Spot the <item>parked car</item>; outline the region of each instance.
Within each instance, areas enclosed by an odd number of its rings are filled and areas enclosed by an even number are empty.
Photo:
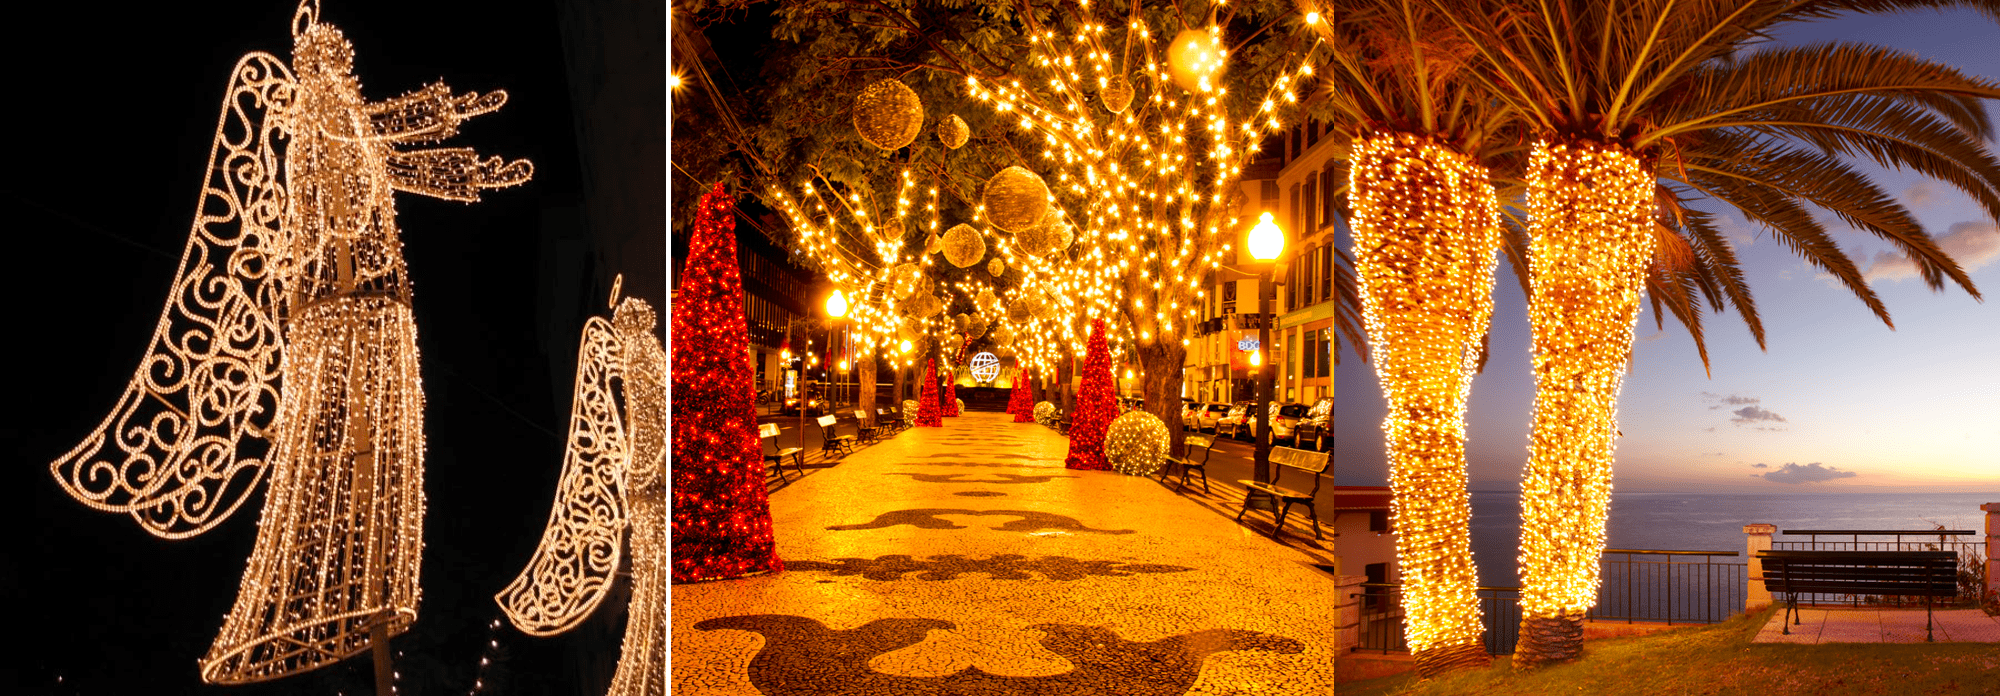
[[[823,415],[827,404],[815,390],[809,393],[805,408],[807,416],[812,417]],[[786,415],[798,415],[800,398],[792,397],[784,400],[779,412]]]
[[[1310,408],[1303,404],[1291,403],[1281,405],[1274,403],[1272,407],[1272,426],[1273,442],[1289,439],[1293,441],[1290,446],[1297,447],[1296,436],[1298,430],[1295,426],[1305,417]]]
[[[1217,435],[1228,434],[1239,439],[1247,437],[1255,439],[1251,432],[1252,426],[1248,423],[1249,419],[1248,415],[1252,406],[1252,402],[1243,401],[1233,404],[1224,416],[1218,419],[1216,430]]]
[[[1181,417],[1184,429],[1200,431],[1199,418],[1200,414],[1205,410],[1206,404],[1190,400],[1184,400]]]
[[[1229,413],[1230,405],[1221,403],[1209,403],[1201,405],[1201,410],[1197,413],[1193,422],[1197,431],[1205,429],[1212,431],[1217,427],[1220,420]]]
[[[1319,451],[1328,451],[1333,435],[1332,429],[1334,409],[1334,399],[1330,397],[1321,397],[1294,426],[1294,447],[1303,449],[1310,448]]]

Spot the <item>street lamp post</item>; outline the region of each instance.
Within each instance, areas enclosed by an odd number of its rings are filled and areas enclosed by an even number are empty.
[[[830,322],[827,339],[828,361],[826,372],[831,373],[832,361],[833,330],[836,322],[846,314],[848,307],[846,300],[837,288],[825,305],[829,318],[835,322]],[[807,406],[810,402],[810,388],[802,387],[799,397],[799,424],[796,447],[803,448]]]
[[[1284,250],[1285,242],[1283,233],[1274,222],[1271,213],[1265,212],[1256,226],[1249,232],[1248,247],[1258,272],[1259,341],[1252,368],[1257,371],[1254,413],[1256,438],[1253,462],[1253,479],[1267,483],[1271,481],[1269,456],[1271,445],[1271,430],[1269,420],[1269,406],[1273,396],[1272,363],[1262,358],[1270,345],[1271,335],[1272,267]]]

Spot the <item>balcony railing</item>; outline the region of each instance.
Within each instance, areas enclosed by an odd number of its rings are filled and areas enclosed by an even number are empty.
[[[1616,620],[1676,623],[1715,623],[1726,619],[1744,605],[1747,582],[1747,563],[1717,562],[1718,558],[1738,557],[1738,552],[1607,549],[1601,565],[1602,578],[1597,603],[1585,618],[1598,621]],[[1361,587],[1361,641],[1357,650],[1384,652],[1409,651],[1404,631],[1400,583],[1363,583]],[[1502,655],[1513,653],[1521,617],[1518,587],[1478,587],[1486,649],[1489,654]]]

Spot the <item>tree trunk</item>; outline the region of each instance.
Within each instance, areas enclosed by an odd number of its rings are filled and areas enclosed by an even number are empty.
[[[1350,154],[1356,267],[1376,372],[1389,408],[1384,429],[1394,507],[1392,519],[1409,644],[1425,676],[1475,665],[1484,653],[1476,571],[1471,558],[1463,412],[1492,306],[1493,273],[1498,245],[1497,204],[1487,171],[1468,157],[1422,137],[1397,134],[1378,134],[1355,141]]]
[[[1620,148],[1582,141],[1562,143],[1539,142],[1534,146],[1529,163],[1531,325],[1537,390],[1522,497],[1521,576],[1523,580],[1521,650],[1531,656],[1516,664],[1543,664],[1571,659],[1580,654],[1580,617],[1596,603],[1612,474],[1618,390],[1628,363],[1653,244],[1654,181],[1641,160]],[[1577,636],[1552,622],[1574,624]]]
[[[1059,370],[1058,389],[1062,399],[1060,405],[1063,414],[1074,414],[1074,406],[1075,389],[1072,383],[1075,371],[1075,361],[1072,356],[1061,354],[1058,358],[1059,364]]]
[[[875,410],[876,396],[877,354],[874,347],[864,340],[859,345],[857,352],[860,365],[857,371],[857,408],[863,412],[865,422],[876,425],[878,418]]]
[[[1181,422],[1180,394],[1185,348],[1176,340],[1163,339],[1137,348],[1136,357],[1144,373],[1141,382],[1145,410],[1160,418],[1170,434],[1168,452],[1180,456],[1185,438]]]

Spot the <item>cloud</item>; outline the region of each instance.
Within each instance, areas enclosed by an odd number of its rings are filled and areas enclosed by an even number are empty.
[[[1746,397],[1733,394],[1727,396],[1703,391],[1699,394],[1704,401],[1716,403],[1710,406],[1710,410],[1716,410],[1728,406],[1740,406],[1760,403],[1761,399],[1757,397]]]
[[[1724,456],[1724,453],[1720,452],[1705,452],[1698,455],[1703,457],[1716,456]]]
[[[1938,191],[1934,184],[1927,180],[1922,180],[1903,191],[1900,197],[1905,205],[1909,207],[1923,206],[1938,200]]]
[[[1760,462],[1753,465],[1752,464],[1752,468],[1768,468],[1768,465]]]
[[[1804,466],[1789,462],[1776,470],[1762,475],[1766,480],[1788,484],[1813,483],[1857,476],[1856,472],[1839,470],[1833,467],[1826,467],[1817,461]]]
[[[1706,432],[1714,432],[1716,428],[1712,427],[1710,427],[1705,429]]]
[[[1754,406],[1748,406],[1731,412],[1737,417],[1730,420],[1739,425],[1763,421],[1783,423],[1789,422],[1777,413]]]
[[[1752,246],[1755,240],[1755,232],[1746,224],[1738,220],[1738,216],[1733,213],[1724,213],[1716,216],[1714,220],[1716,229],[1730,244],[1733,248],[1740,250]]]
[[[1956,261],[1965,271],[1970,272],[2000,259],[2000,227],[1988,222],[1971,221],[1953,224],[1946,233],[1935,240],[1940,249]],[[1869,281],[1917,279],[1920,275],[1915,262],[1901,252],[1884,252],[1875,255],[1864,272],[1864,277]]]

